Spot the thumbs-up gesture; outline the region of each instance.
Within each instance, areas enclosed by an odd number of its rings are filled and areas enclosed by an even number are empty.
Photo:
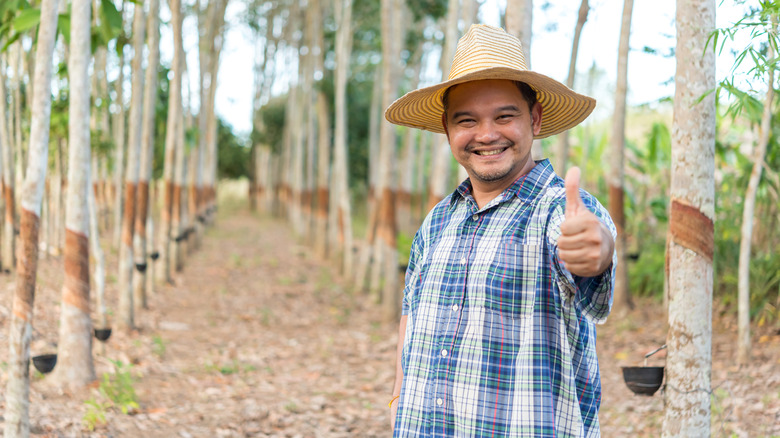
[[[579,194],[580,171],[579,167],[571,167],[567,173],[565,179],[566,201],[564,221],[561,225],[561,235],[558,241],[559,256],[570,273],[583,277],[591,277],[601,274],[610,266],[614,249],[614,240],[608,228],[599,220],[597,216],[588,210]]]

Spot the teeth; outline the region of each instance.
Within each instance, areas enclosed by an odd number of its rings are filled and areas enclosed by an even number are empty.
[[[498,149],[500,150],[485,151],[481,151],[475,152],[479,155],[484,156],[488,156],[495,155],[499,154],[505,150],[503,149]]]

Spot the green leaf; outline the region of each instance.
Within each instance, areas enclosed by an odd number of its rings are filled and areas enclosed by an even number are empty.
[[[62,35],[66,44],[70,45],[70,37],[71,23],[70,14],[58,14],[58,30]]]
[[[114,4],[111,0],[101,0],[100,15],[101,28],[105,41],[107,42],[119,35],[122,29],[123,21],[121,13],[116,8]]]
[[[21,37],[21,33],[16,32],[10,39],[9,39],[0,51],[0,52],[4,52],[14,43]]]
[[[13,23],[13,27],[16,32],[23,32],[28,30],[38,25],[40,21],[40,9],[28,9],[22,10],[20,14],[16,17]]]

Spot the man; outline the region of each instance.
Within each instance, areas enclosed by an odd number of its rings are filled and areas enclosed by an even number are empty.
[[[399,334],[397,377],[390,403],[395,437],[451,436],[464,437],[582,437],[599,436],[600,377],[596,355],[594,323],[604,321],[612,303],[615,228],[605,209],[588,193],[579,189],[579,168],[571,169],[564,182],[555,174],[548,160],[534,162],[530,154],[533,140],[558,133],[583,121],[596,105],[593,99],[577,94],[548,77],[527,70],[519,41],[498,28],[475,24],[459,42],[448,82],[410,92],[388,108],[386,118],[393,123],[446,133],[454,157],[467,171],[469,178],[430,212],[414,239],[406,277]]]

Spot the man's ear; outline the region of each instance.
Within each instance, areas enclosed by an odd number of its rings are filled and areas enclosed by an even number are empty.
[[[448,139],[449,142],[449,137],[447,121],[447,117],[446,113],[443,112],[441,118],[442,126]]]
[[[543,109],[541,103],[536,102],[532,108],[531,107],[532,128],[534,136],[538,135],[541,130],[543,114]]]

